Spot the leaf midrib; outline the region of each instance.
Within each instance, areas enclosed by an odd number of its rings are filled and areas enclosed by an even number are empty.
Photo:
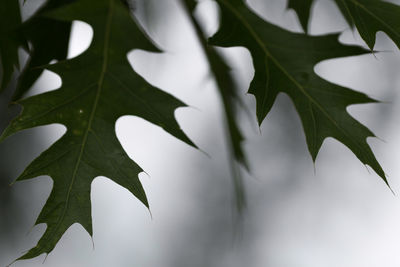
[[[395,31],[397,30],[394,29],[388,24],[379,17],[377,16],[367,8],[361,3],[356,0],[349,0],[352,2],[357,6],[364,10],[367,13],[375,19],[377,20],[391,31],[398,37],[400,37],[400,34]],[[349,11],[350,16],[354,19],[350,12]],[[344,3],[345,5],[347,4],[345,3]],[[343,0],[341,1],[344,2]],[[382,4],[384,3],[383,1]]]
[[[85,132],[78,157],[75,166],[71,180],[68,190],[64,207],[63,212],[56,226],[50,236],[50,240],[54,234],[59,227],[65,216],[68,207],[70,196],[72,189],[73,185],[76,180],[77,173],[82,160],[82,156],[87,142],[89,132],[90,132],[94,117],[97,107],[103,86],[104,78],[106,73],[108,62],[108,52],[109,42],[111,23],[113,15],[114,4],[114,0],[109,0],[109,8],[106,19],[105,32],[104,44],[103,49],[103,60],[101,72],[99,78],[95,99],[93,104],[87,127]]]
[[[336,126],[338,130],[346,136],[348,136],[345,130],[340,127],[334,118],[332,118],[326,110],[309,94],[304,89],[302,85],[298,83],[296,79],[290,75],[282,65],[278,61],[269,51],[265,46],[262,41],[257,34],[251,27],[239,12],[235,10],[235,8],[229,3],[225,0],[220,0],[243,24],[264,52],[288,78],[291,82],[292,81],[295,85],[309,100],[311,102]]]

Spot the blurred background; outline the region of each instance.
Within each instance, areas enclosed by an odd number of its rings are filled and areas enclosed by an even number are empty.
[[[150,201],[151,213],[125,189],[115,184],[105,177],[97,177],[92,185],[92,212],[94,232],[93,241],[80,225],[73,225],[45,260],[45,254],[32,260],[15,262],[12,266],[78,266],[198,267],[202,266],[235,267],[305,267],[336,266],[351,267],[400,266],[400,201],[374,172],[363,166],[347,148],[332,138],[326,140],[314,165],[308,152],[300,121],[290,100],[286,95],[280,95],[270,114],[259,129],[255,117],[255,98],[245,94],[254,73],[249,52],[241,47],[221,50],[228,58],[250,115],[242,110],[238,116],[246,140],[243,145],[250,163],[251,174],[244,172],[248,205],[241,219],[237,218],[223,129],[221,104],[213,79],[189,22],[178,0],[136,0],[134,13],[144,28],[164,53],[157,54],[134,50],[127,56],[133,68],[152,84],[174,95],[190,106],[176,111],[176,118],[186,133],[207,155],[190,147],[142,119],[131,116],[121,117],[116,124],[117,136],[128,153],[148,174],[139,174]],[[385,103],[352,106],[347,109],[353,116],[366,125],[379,137],[367,140],[387,174],[392,188],[398,196],[400,189],[400,168],[398,164],[400,141],[399,111],[400,53],[392,41],[383,33],[378,33],[376,50],[386,52],[322,62],[315,67],[316,72],[327,80],[368,94]],[[50,177],[42,177],[8,186],[30,162],[64,133],[65,129],[62,125],[50,125],[18,133],[0,144],[0,266],[6,266],[36,244],[45,229],[44,225],[32,227],[52,188]],[[358,34],[347,26],[332,0],[318,0],[313,7],[310,33],[314,35],[342,31],[340,42],[365,46]],[[295,32],[301,31],[296,14],[287,10],[285,0],[254,0],[248,2],[257,14],[275,24]],[[88,47],[93,33],[89,24],[74,21],[68,57],[76,57]],[[208,34],[212,35],[218,27],[218,7],[213,0],[201,0],[195,12]],[[53,73],[46,71],[35,84],[30,95],[60,87],[61,79]],[[12,89],[12,86],[0,96],[0,131],[15,112],[6,108]],[[26,19],[44,1],[30,0],[22,8]]]

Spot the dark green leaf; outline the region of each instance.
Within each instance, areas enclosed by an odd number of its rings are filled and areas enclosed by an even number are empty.
[[[288,8],[291,9],[295,10],[298,15],[299,19],[300,22],[305,32],[309,31],[308,30],[308,25],[310,16],[310,12],[313,1],[314,0],[289,0],[288,3]]]
[[[19,2],[15,0],[1,0],[0,3],[0,64],[1,70],[0,72],[2,76],[0,82],[0,92],[5,88],[10,81],[15,69],[19,67],[18,49],[21,43],[20,42],[21,40],[17,33],[17,29],[21,23],[21,18],[20,13]]]
[[[400,6],[395,4],[379,0],[335,0],[341,12],[350,26],[355,25],[361,36],[371,50],[374,48],[376,38],[376,34],[379,30],[385,32],[394,42],[400,49],[400,21],[399,17],[400,11]],[[289,8],[293,8],[297,13],[303,26],[307,24],[309,19],[309,13],[312,2],[312,0],[289,0]]]
[[[85,21],[93,27],[94,37],[90,47],[78,57],[49,66],[48,69],[60,75],[62,79],[62,88],[22,100],[23,111],[4,132],[1,139],[21,130],[42,125],[57,123],[65,125],[68,129],[61,138],[31,163],[17,180],[21,181],[43,175],[49,175],[54,181],[53,189],[35,224],[47,223],[47,228],[37,245],[19,259],[27,259],[51,252],[58,241],[67,229],[74,223],[79,223],[92,235],[90,191],[93,179],[98,176],[105,176],[126,188],[148,207],[148,202],[138,177],[142,169],[133,161],[128,156],[121,146],[115,134],[115,123],[118,118],[125,115],[133,115],[138,116],[163,128],[168,132],[187,143],[193,145],[181,130],[174,117],[174,110],[185,105],[170,95],[152,86],[134,72],[127,59],[127,53],[133,49],[142,49],[156,51],[156,49],[142,32],[120,0],[81,0],[51,12],[48,16],[68,21],[77,20]]]
[[[371,50],[372,50],[375,44],[376,34],[379,30],[385,32],[394,42],[400,49],[400,6],[379,0],[335,0],[341,9],[345,16],[349,17],[357,28],[361,36]]]
[[[36,13],[33,17],[22,24],[21,31],[22,33],[31,44],[32,48],[29,54],[30,58],[20,76],[14,96],[14,100],[20,99],[31,87],[38,77],[42,74],[43,70],[42,66],[49,63],[52,60],[64,60],[67,56],[71,26],[71,22],[64,22],[41,16],[44,13],[68,3],[69,3],[75,0],[49,0],[40,11]]]
[[[316,75],[313,68],[320,61],[333,58],[364,54],[366,51],[358,47],[352,46],[345,46],[339,43],[337,34],[313,37],[290,32],[266,22],[253,13],[241,0],[218,0],[222,10],[222,19],[220,29],[211,39],[212,43],[223,47],[242,46],[248,48],[252,56],[255,74],[248,93],[255,95],[257,103],[257,116],[260,124],[270,110],[279,92],[286,93],[293,101],[302,121],[310,154],[314,161],[325,138],[332,137],[346,145],[364,164],[368,164],[386,181],[385,175],[367,143],[366,138],[374,134],[349,115],[346,110],[349,105],[375,102],[366,95],[328,82]]]

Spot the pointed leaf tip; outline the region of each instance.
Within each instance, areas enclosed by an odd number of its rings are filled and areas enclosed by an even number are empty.
[[[30,259],[45,253],[50,253],[68,228],[75,223],[81,224],[88,233],[92,234],[91,202],[90,197],[91,183],[95,177],[105,176],[128,190],[149,209],[149,204],[138,175],[143,169],[127,155],[116,136],[115,125],[117,119],[125,115],[132,115],[140,117],[162,128],[182,141],[195,146],[180,128],[174,116],[174,110],[185,105],[181,101],[150,84],[133,70],[127,58],[127,53],[134,49],[144,49],[153,47],[152,43],[129,13],[120,0],[79,0],[48,12],[54,15],[53,19],[61,19],[67,24],[76,19],[84,21],[93,26],[94,38],[89,48],[77,57],[61,61],[47,67],[59,74],[62,80],[62,86],[58,89],[25,99],[20,102],[23,106],[22,112],[3,133],[2,138],[24,129],[56,123],[66,126],[67,130],[65,134],[38,157],[29,164],[18,180],[24,180],[47,174],[54,180],[53,188],[38,218],[37,223],[45,223],[47,228],[37,245],[18,259]]]
[[[313,69],[316,64],[324,60],[365,54],[366,50],[359,47],[344,45],[338,42],[338,34],[333,34],[322,36],[308,36],[303,34],[293,33],[271,24],[259,17],[245,6],[237,6],[226,0],[218,0],[222,11],[220,29],[211,39],[211,43],[224,47],[242,46],[247,48],[251,54],[255,71],[254,77],[250,85],[249,93],[255,95],[258,121],[262,122],[271,109],[278,93],[286,93],[292,100],[301,119],[309,151],[314,161],[325,138],[333,137],[348,147],[363,163],[371,166],[378,175],[382,176],[383,171],[366,142],[366,138],[372,135],[370,131],[347,113],[346,108],[351,104],[368,103],[373,101],[364,94],[331,83],[318,76]]]

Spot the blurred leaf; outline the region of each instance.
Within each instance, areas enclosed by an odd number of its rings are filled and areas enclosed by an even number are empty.
[[[243,137],[239,129],[239,127],[235,117],[236,112],[235,107],[241,98],[237,94],[237,87],[233,77],[228,66],[224,60],[219,54],[214,47],[208,45],[205,35],[193,14],[195,8],[196,2],[192,0],[183,0],[187,7],[189,15],[202,49],[206,57],[210,67],[210,69],[215,79],[223,105],[226,124],[227,144],[228,142],[229,153],[231,156],[231,166],[233,179],[235,188],[237,207],[240,212],[245,204],[244,187],[240,171],[235,166],[236,162],[238,162],[248,170],[248,165],[243,151],[241,147],[241,142],[243,141]]]
[[[323,60],[334,58],[358,55],[366,53],[362,48],[351,46],[345,46],[339,43],[337,34],[313,37],[302,34],[293,33],[273,25],[265,21],[252,12],[241,0],[218,0],[222,11],[222,16],[220,29],[210,40],[212,44],[224,47],[242,46],[248,48],[252,56],[255,74],[248,93],[255,95],[257,103],[257,115],[260,125],[272,107],[278,93],[282,92],[287,94],[293,101],[302,121],[310,154],[314,161],[325,138],[332,137],[346,145],[364,164],[368,164],[386,182],[385,174],[376,159],[366,141],[367,137],[374,136],[372,132],[349,115],[346,110],[349,105],[376,102],[363,94],[334,84],[320,78],[313,69],[316,64]]]
[[[15,68],[19,68],[18,48],[21,44],[21,36],[19,36],[17,30],[21,23],[21,18],[20,11],[19,2],[15,0],[1,0],[0,3],[0,65],[1,69],[0,92],[7,86],[11,79],[14,72]]]
[[[79,223],[92,235],[91,205],[90,196],[91,183],[96,176],[105,176],[127,189],[148,207],[148,202],[138,176],[142,169],[130,159],[120,144],[115,133],[115,123],[118,118],[125,115],[136,115],[163,128],[169,133],[189,144],[193,145],[180,128],[174,117],[174,110],[185,105],[174,97],[152,86],[134,72],[127,59],[127,53],[133,49],[141,49],[157,51],[130,15],[128,10],[120,0],[81,0],[52,11],[47,16],[67,21],[82,20],[93,26],[94,38],[89,48],[81,56],[46,67],[51,71],[60,75],[62,79],[62,88],[19,101],[23,108],[21,115],[15,119],[2,135],[1,139],[21,130],[43,125],[58,123],[67,126],[67,131],[63,136],[30,164],[17,180],[21,181],[43,175],[49,175],[54,181],[53,189],[35,224],[47,223],[47,228],[37,245],[18,259],[27,259],[51,252],[66,230],[74,223]]]
[[[65,4],[73,2],[75,0],[49,0],[40,10],[39,12],[22,24],[20,31],[31,44],[32,48],[29,52],[30,58],[20,76],[14,96],[14,100],[20,99],[31,87],[38,77],[42,74],[43,70],[42,66],[49,63],[53,60],[64,60],[67,56],[71,26],[71,22],[64,22],[42,16],[42,14]]]

